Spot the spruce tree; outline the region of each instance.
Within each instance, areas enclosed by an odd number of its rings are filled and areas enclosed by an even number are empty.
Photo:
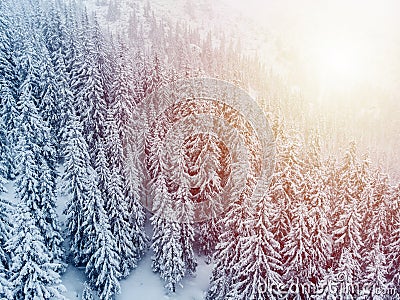
[[[327,271],[323,277],[319,278],[314,295],[313,294],[313,299],[319,300],[332,299],[338,299],[335,297],[340,297],[338,290],[340,291],[340,286],[342,283],[342,277],[338,276],[340,274],[336,274],[331,268],[327,270]]]
[[[173,205],[170,193],[168,189],[164,172],[162,170],[155,179],[152,186],[154,187],[153,194],[153,208],[154,214],[151,218],[153,228],[152,247],[154,254],[152,258],[152,267],[154,272],[159,272],[161,277],[165,282],[165,286],[169,293],[175,293],[176,287],[181,281],[185,273],[185,264],[183,260],[183,252],[180,240],[180,228],[176,214],[173,209]],[[164,157],[159,157],[160,165],[163,165],[162,161]]]
[[[3,165],[0,164],[0,298],[8,299],[12,299],[11,284],[9,280],[9,269],[10,259],[9,254],[6,250],[6,244],[11,236],[11,229],[12,229],[10,216],[11,204],[6,201],[2,198],[2,194],[6,192],[5,185],[6,181],[5,176],[6,171]]]
[[[194,275],[197,265],[197,264],[194,254],[193,246],[194,238],[194,204],[190,196],[190,186],[185,158],[184,148],[174,145],[173,144],[170,151],[174,153],[168,153],[166,154],[169,159],[169,163],[167,164],[168,170],[168,185],[173,207],[176,214],[177,225],[179,228],[179,240],[182,250],[182,259],[185,265],[185,275]]]
[[[38,108],[40,112],[43,119],[47,122],[53,136],[58,138],[58,133],[60,130],[60,117],[61,115],[60,106],[62,99],[59,98],[59,92],[61,87],[57,85],[56,76],[55,72],[50,56],[46,47],[41,44],[39,50],[42,54],[42,65],[40,77],[40,91],[38,104]]]
[[[340,167],[338,176],[339,182],[338,186],[339,190],[339,201],[335,207],[334,216],[334,226],[338,231],[339,223],[343,223],[343,217],[346,215],[358,205],[356,218],[360,220],[356,223],[356,227],[361,225],[359,224],[365,220],[365,216],[363,213],[370,208],[370,177],[368,164],[369,164],[368,160],[365,157],[361,162],[357,157],[356,146],[355,142],[351,142],[346,152],[342,163]],[[340,256],[340,244],[335,243],[334,248],[334,256]],[[363,233],[360,229],[357,234],[363,235]],[[349,232],[350,236],[353,233]]]
[[[120,266],[120,272],[123,277],[127,277],[132,269],[136,267],[138,260],[134,243],[133,236],[131,236],[131,231],[129,222],[128,207],[123,194],[123,186],[122,177],[114,167],[108,179],[107,194],[107,201],[105,208],[110,221],[110,230],[114,239],[116,244],[117,254],[119,256]]]
[[[367,263],[365,268],[365,272],[363,277],[361,281],[366,288],[361,292],[362,296],[371,299],[384,299],[385,296],[391,296],[389,295],[384,295],[389,291],[390,285],[389,281],[387,280],[389,267],[387,262],[385,253],[381,246],[379,242],[377,242],[373,249],[369,251],[365,259]]]
[[[63,261],[64,257],[64,252],[62,248],[63,238],[61,235],[61,227],[58,220],[58,216],[56,212],[56,184],[54,172],[48,167],[47,162],[43,160],[40,167],[41,173],[39,177],[39,190],[41,201],[41,205],[43,216],[43,228],[42,232],[46,245],[50,251],[52,258],[53,259],[59,262]]]
[[[389,266],[388,279],[393,283],[396,288],[397,292],[400,293],[400,276],[398,273],[400,266],[400,214],[398,209],[394,221],[393,228],[390,235],[388,242],[387,250],[389,254],[388,259]]]
[[[311,206],[309,219],[312,250],[312,254],[313,258],[311,262],[312,266],[310,267],[311,271],[311,279],[315,284],[318,279],[324,277],[329,267],[331,266],[333,241],[332,237],[330,220],[328,215],[329,209],[329,199],[327,194],[324,190],[324,183],[321,177],[316,177],[314,183],[310,198]]]
[[[246,238],[250,236],[250,225],[245,221],[252,217],[251,216],[250,204],[244,193],[239,199],[229,204],[227,211],[221,220],[221,227],[222,229],[219,241],[216,246],[213,257],[213,261],[215,262],[210,282],[210,286],[207,292],[206,299],[225,299],[231,290],[234,284],[238,282],[238,273],[239,263],[246,248]]]
[[[293,217],[290,230],[287,236],[284,237],[284,248],[282,249],[283,265],[284,269],[283,278],[287,285],[296,284],[308,285],[311,286],[313,285],[310,280],[313,273],[312,266],[313,253],[311,241],[309,218],[309,211],[307,205],[301,201],[294,204],[292,213]],[[305,298],[310,297],[307,290],[306,289],[298,291],[302,294],[295,295],[296,299],[300,296]]]
[[[338,261],[335,273],[338,278],[338,282],[340,283],[339,287],[336,292],[336,296],[338,297],[342,296],[346,299],[357,299],[360,295],[359,290],[353,287],[360,282],[361,266],[359,262],[360,258],[357,252],[350,248],[344,247],[342,250],[339,261]]]
[[[205,220],[197,225],[197,236],[200,246],[200,251],[206,256],[206,260],[210,261],[213,254],[216,243],[218,242],[219,230],[217,223],[219,215],[222,211],[222,180],[220,173],[222,168],[221,164],[222,158],[221,150],[214,137],[208,134],[199,134],[185,142],[185,153],[181,154],[185,157],[185,162],[182,167],[186,174],[186,181],[199,188],[191,190],[190,198],[194,203],[198,203],[199,211],[199,218]]]
[[[305,171],[305,188],[303,192],[303,197],[309,208],[309,213],[308,220],[311,239],[311,255],[313,258],[310,262],[310,279],[314,284],[325,277],[327,270],[331,265],[333,244],[331,230],[332,226],[329,215],[330,207],[330,196],[325,175],[326,172],[321,161],[321,155],[318,135],[313,135],[307,151]]]
[[[145,212],[140,200],[141,196],[140,192],[141,180],[138,169],[139,162],[138,153],[133,145],[127,145],[127,160],[124,166],[123,172],[125,181],[124,182],[123,190],[126,203],[128,207],[129,219],[132,240],[135,248],[135,256],[137,259],[141,258],[145,250],[148,246],[148,238],[144,230]]]
[[[12,21],[13,13],[9,1],[2,1],[0,8],[0,62],[0,80],[13,92],[15,92],[14,86],[15,82],[15,60],[14,43],[16,35],[15,32],[17,26],[13,26]]]
[[[188,187],[181,185],[174,194],[173,198],[175,210],[177,213],[177,226],[180,227],[179,240],[182,250],[182,259],[184,263],[185,267],[185,275],[194,275],[196,270],[197,264],[193,249],[194,235],[193,221],[194,215],[194,211],[193,202],[190,200]]]
[[[163,234],[162,248],[162,252],[160,261],[162,266],[160,273],[161,278],[165,281],[165,287],[169,292],[174,293],[176,290],[176,286],[179,285],[185,274],[185,263],[182,258],[183,252],[179,238],[179,228],[177,221],[167,221],[162,228]],[[173,212],[167,210],[165,216],[168,217]]]
[[[166,181],[164,174],[160,173],[157,177],[153,185],[154,188],[153,193],[153,207],[154,215],[150,218],[153,226],[152,247],[154,253],[152,259],[152,268],[154,272],[159,272],[162,268],[161,264],[162,264],[161,260],[163,241],[163,228],[168,220],[164,216],[165,207],[168,205],[171,205],[171,201],[169,192],[167,188]]]
[[[387,188],[383,187],[385,185],[384,181],[380,182],[381,176],[378,175],[374,184],[373,190],[370,201],[371,207],[364,221],[364,243],[362,251],[363,257],[362,263],[363,275],[362,282],[369,287],[364,293],[365,294],[372,298],[379,296],[379,291],[387,291],[389,287],[389,257],[388,246],[390,237],[389,230],[389,217],[390,211],[388,205],[389,204],[388,197],[389,197]]]
[[[86,263],[85,271],[88,277],[90,285],[94,287],[97,291],[100,299],[109,299],[120,293],[120,286],[118,279],[121,275],[119,272],[120,260],[116,243],[110,229],[110,220],[104,209],[104,203],[100,191],[97,187],[96,174],[94,170],[89,169],[88,175],[89,179],[88,185],[87,196],[86,200],[82,207],[82,213],[84,217],[82,224],[83,239],[84,241],[82,248],[83,256],[83,263]]]
[[[143,232],[134,232],[130,227],[131,218],[129,214],[128,206],[130,201],[135,199],[127,199],[124,193],[124,170],[125,158],[123,147],[116,120],[113,117],[113,110],[109,108],[109,113],[105,127],[106,131],[106,153],[108,158],[108,176],[106,179],[106,190],[104,194],[107,200],[106,201],[105,209],[110,218],[111,231],[114,237],[116,242],[121,263],[121,267],[120,272],[125,278],[133,268],[135,268],[143,250],[143,245],[137,244],[143,236]]]
[[[36,225],[30,209],[25,203],[21,202],[16,209],[15,217],[15,226],[13,230],[12,236],[7,243],[7,250],[12,254],[12,258],[10,270],[11,274],[10,281],[12,285],[15,299],[65,299],[61,294],[65,289],[61,284],[60,275],[56,272],[60,268],[59,264],[52,262],[51,254],[44,243],[44,240],[40,231]]]
[[[69,48],[68,42],[70,38],[72,28],[67,29],[62,18],[61,13],[62,5],[55,5],[51,2],[50,7],[46,8],[47,20],[42,26],[44,41],[49,55],[49,59],[53,68],[48,71],[52,71],[51,76],[52,82],[47,84],[47,88],[48,90],[55,87],[55,90],[50,93],[46,93],[46,96],[54,95],[54,99],[47,99],[46,102],[52,105],[53,109],[57,112],[57,116],[53,115],[48,115],[49,121],[53,131],[53,134],[57,141],[61,142],[63,134],[72,103],[73,94],[70,88],[69,79],[69,74],[67,70],[67,56]],[[47,109],[47,115],[52,113],[51,110]],[[62,146],[59,142],[56,146]]]
[[[116,78],[112,83],[112,95],[110,108],[112,111],[113,116],[116,123],[119,137],[122,143],[123,149],[125,149],[130,141],[131,130],[130,125],[130,117],[133,111],[136,97],[134,88],[135,78],[132,63],[128,55],[129,50],[125,43],[123,42],[121,37],[119,37],[116,42],[115,48],[116,62],[115,74]]]
[[[15,165],[13,160],[14,152],[15,132],[15,124],[18,113],[16,109],[16,105],[15,100],[5,82],[0,80],[0,104],[1,106],[0,111],[1,115],[0,122],[0,162],[2,166],[2,175],[6,178],[11,179],[12,175],[15,170]]]
[[[91,289],[89,284],[85,281],[84,284],[84,288],[82,293],[81,300],[93,300],[93,294],[92,289]]]
[[[254,218],[247,220],[252,230],[249,236],[240,237],[244,240],[245,249],[241,256],[242,258],[236,267],[238,271],[235,277],[232,289],[227,295],[227,299],[252,299],[256,300],[271,299],[282,297],[281,291],[279,289],[282,285],[282,279],[280,274],[282,271],[281,257],[279,253],[280,245],[276,240],[273,232],[271,232],[272,224],[275,220],[275,209],[269,197],[265,197],[256,204],[256,209]]]
[[[341,248],[339,259],[334,266],[336,274],[342,278],[342,285],[346,291],[341,291],[353,297],[358,297],[358,291],[347,290],[354,284],[361,280],[362,271],[361,258],[361,250],[363,246],[363,243],[361,235],[361,231],[362,217],[360,213],[360,204],[356,202],[348,204],[344,207],[344,213],[340,217],[335,230],[333,231],[334,237],[334,242],[339,250]]]
[[[107,197],[107,195],[108,181],[110,177],[110,171],[108,163],[106,150],[105,143],[105,139],[101,138],[97,141],[96,146],[95,150],[94,148],[95,153],[90,157],[94,158],[94,166],[97,176],[98,183],[98,187],[102,194],[104,201]]]
[[[62,176],[62,192],[69,196],[64,214],[66,215],[66,226],[68,230],[68,235],[70,239],[70,245],[73,258],[75,264],[79,265],[83,262],[84,234],[82,225],[85,219],[82,208],[88,199],[88,190],[90,161],[87,144],[82,134],[83,129],[77,117],[72,115],[67,123],[65,132],[63,150],[64,148],[64,172]]]
[[[73,115],[68,123],[67,138],[63,139],[67,142],[65,146],[65,172],[63,176],[64,182],[64,191],[70,195],[70,199],[65,212],[67,215],[67,225],[69,232],[71,247],[75,263],[85,265],[90,285],[94,287],[98,292],[101,299],[109,299],[120,292],[120,288],[118,280],[120,276],[119,269],[120,260],[117,254],[117,246],[110,230],[110,221],[104,209],[104,204],[102,196],[98,186],[98,178],[96,173],[90,165],[90,160],[88,152],[88,147],[82,135],[82,127],[77,119]]]
[[[34,84],[33,75],[30,68],[21,70],[27,74],[20,87],[20,95],[17,103],[17,107],[20,113],[17,118],[18,122],[17,132],[18,142],[16,149],[18,163],[17,168],[18,176],[16,182],[16,189],[19,197],[31,211],[36,221],[36,225],[39,229],[43,236],[46,247],[53,250],[51,254],[53,258],[57,260],[61,259],[62,253],[61,246],[62,240],[55,210],[55,186],[56,174],[54,168],[54,150],[51,137],[47,123],[41,117],[34,102],[35,98],[33,92],[35,88]],[[27,62],[29,66],[30,58],[26,57]]]
[[[272,201],[277,204],[277,214],[279,216],[275,225],[277,234],[277,239],[281,244],[282,249],[284,246],[284,239],[292,228],[291,229],[292,211],[295,204],[299,201],[304,201],[300,198],[303,196],[304,185],[306,181],[304,177],[304,163],[300,150],[301,145],[298,139],[281,133],[277,139],[278,148],[277,153],[275,171],[271,178],[270,188],[270,193]]]

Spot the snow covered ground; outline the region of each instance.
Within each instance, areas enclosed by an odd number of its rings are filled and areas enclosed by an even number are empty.
[[[196,277],[188,278],[184,279],[182,283],[182,287],[179,287],[175,295],[168,296],[166,295],[163,287],[163,283],[160,279],[158,274],[153,273],[151,269],[151,262],[150,253],[148,253],[141,262],[137,269],[131,274],[129,278],[121,282],[122,294],[116,298],[120,300],[139,299],[148,300],[157,299],[196,300],[204,299],[204,294],[207,289],[212,267],[213,266],[205,264],[201,258],[197,259],[199,263]]]
[[[166,295],[162,281],[157,273],[153,273],[151,269],[151,252],[149,251],[129,277],[121,282],[121,294],[116,297],[117,300],[129,300],[133,299],[148,300],[168,299],[173,300],[199,300],[204,299],[204,295],[207,289],[210,275],[211,275],[212,265],[208,265],[204,263],[202,258],[198,258],[198,267],[196,277],[183,279],[182,286],[178,288],[176,294],[172,295]],[[65,296],[69,299],[79,299],[83,289],[83,283],[85,280],[84,270],[80,270],[70,265],[62,277],[63,283],[67,289]]]

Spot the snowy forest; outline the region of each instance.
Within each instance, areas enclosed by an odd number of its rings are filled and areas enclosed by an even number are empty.
[[[220,32],[203,33],[183,22],[174,23],[156,16],[149,1],[134,5],[126,30],[117,33],[100,24],[97,16],[86,8],[82,1],[54,0],[1,0],[0,8],[0,299],[68,299],[64,278],[67,268],[73,266],[84,272],[83,288],[75,295],[81,299],[119,299],[122,291],[121,283],[134,274],[144,257],[151,256],[151,269],[161,279],[166,297],[171,297],[184,286],[185,279],[195,277],[199,264],[205,262],[213,270],[202,299],[398,299],[400,295],[400,184],[351,137],[334,132],[329,134],[332,125],[317,119],[310,122],[304,97],[299,91],[290,89],[285,79],[259,60],[259,56],[245,54],[240,40]],[[231,175],[229,150],[217,135],[202,133],[192,135],[179,150],[180,161],[173,161],[161,149],[164,127],[148,124],[151,134],[145,137],[145,146],[138,143],[137,121],[146,122],[146,117],[154,114],[155,107],[147,107],[146,115],[136,118],[138,105],[155,90],[181,78],[217,77],[256,95],[256,101],[264,111],[274,135],[276,146],[275,168],[267,191],[259,202],[251,203],[243,194],[225,207],[223,213],[209,215],[200,222],[194,222],[194,204],[208,202],[207,213],[221,211],[221,194]],[[122,13],[115,1],[99,1],[106,8],[109,21]],[[189,101],[184,113],[196,115],[196,104]],[[131,299],[152,299],[131,290]],[[152,212],[148,211],[143,204],[146,197],[152,200]],[[170,109],[165,118],[173,118],[177,111]],[[326,146],[333,141],[337,149]]]

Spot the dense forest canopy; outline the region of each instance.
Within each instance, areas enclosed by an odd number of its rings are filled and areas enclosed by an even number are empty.
[[[199,259],[204,259],[214,267],[206,299],[277,299],[285,295],[292,299],[322,299],[346,297],[366,299],[391,299],[400,293],[400,235],[399,185],[377,159],[378,149],[364,152],[365,141],[379,136],[379,129],[353,141],[347,117],[332,120],[310,108],[303,92],[290,87],[288,80],[268,67],[257,55],[248,55],[238,39],[216,32],[204,33],[184,22],[173,22],[156,16],[149,2],[132,4],[126,30],[119,32],[108,32],[97,16],[85,8],[83,1],[3,0],[0,5],[0,297],[6,299],[62,299],[65,289],[60,279],[68,264],[84,268],[86,280],[82,299],[114,299],[121,291],[120,281],[134,272],[143,256],[152,251],[152,270],[161,276],[167,293],[174,293],[185,278],[195,275]],[[240,166],[231,164],[232,154],[221,136],[206,130],[212,127],[213,118],[204,118],[204,132],[192,134],[174,154],[163,150],[164,138],[172,119],[207,112],[219,106],[211,101],[184,99],[182,105],[169,107],[157,123],[151,123],[158,108],[156,101],[138,114],[140,103],[153,92],[182,78],[212,77],[222,79],[255,95],[270,124],[276,145],[276,163],[269,188],[258,202],[250,202],[251,189],[246,190],[221,210],[221,193]],[[233,145],[254,138],[247,120],[239,112],[226,108],[224,117],[243,130],[226,138]],[[123,12],[117,1],[97,1],[96,5],[106,8],[110,23]],[[195,223],[194,204],[206,202],[208,218]],[[61,224],[57,211],[60,194],[65,196],[65,224]],[[257,143],[249,143],[247,156],[257,158]],[[146,211],[142,205],[148,197],[152,203],[152,213]],[[6,200],[7,186],[16,189],[11,201]],[[250,171],[246,176],[246,187],[254,184],[254,177]],[[293,290],[288,287],[296,284],[308,288]],[[366,123],[363,131],[374,125]]]

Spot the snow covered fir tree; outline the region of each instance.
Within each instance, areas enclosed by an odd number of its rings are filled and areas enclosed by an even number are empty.
[[[240,39],[233,34],[191,26],[185,21],[174,22],[168,17],[157,15],[151,1],[49,0],[1,0],[0,9],[0,299],[157,299],[137,291],[150,278],[158,283],[164,297],[190,297],[183,293],[199,275],[209,274],[197,299],[221,300],[226,299],[400,299],[400,183],[396,182],[398,176],[377,159],[373,148],[365,152],[365,137],[358,139],[350,134],[342,134],[343,119],[328,120],[311,109],[305,95],[290,86],[284,76],[263,62],[260,57],[246,52]],[[235,161],[234,153],[244,145],[249,148],[239,157],[250,157],[250,166],[258,150],[254,130],[243,114],[217,100],[185,99],[159,113],[160,103],[151,102],[144,113],[138,116],[140,104],[152,93],[180,80],[201,77],[219,78],[253,95],[265,114],[272,129],[276,145],[276,159],[269,186],[258,202],[250,201],[255,178],[250,171],[245,179],[245,190],[229,203],[224,202],[225,190],[236,184],[235,174],[240,173],[245,163]],[[196,9],[204,9],[204,3],[188,0],[182,5],[184,12],[196,19]],[[233,130],[220,137],[217,119],[223,119]],[[181,125],[192,116],[200,116],[203,123],[190,126]],[[147,132],[136,131],[137,127],[146,128]]]

